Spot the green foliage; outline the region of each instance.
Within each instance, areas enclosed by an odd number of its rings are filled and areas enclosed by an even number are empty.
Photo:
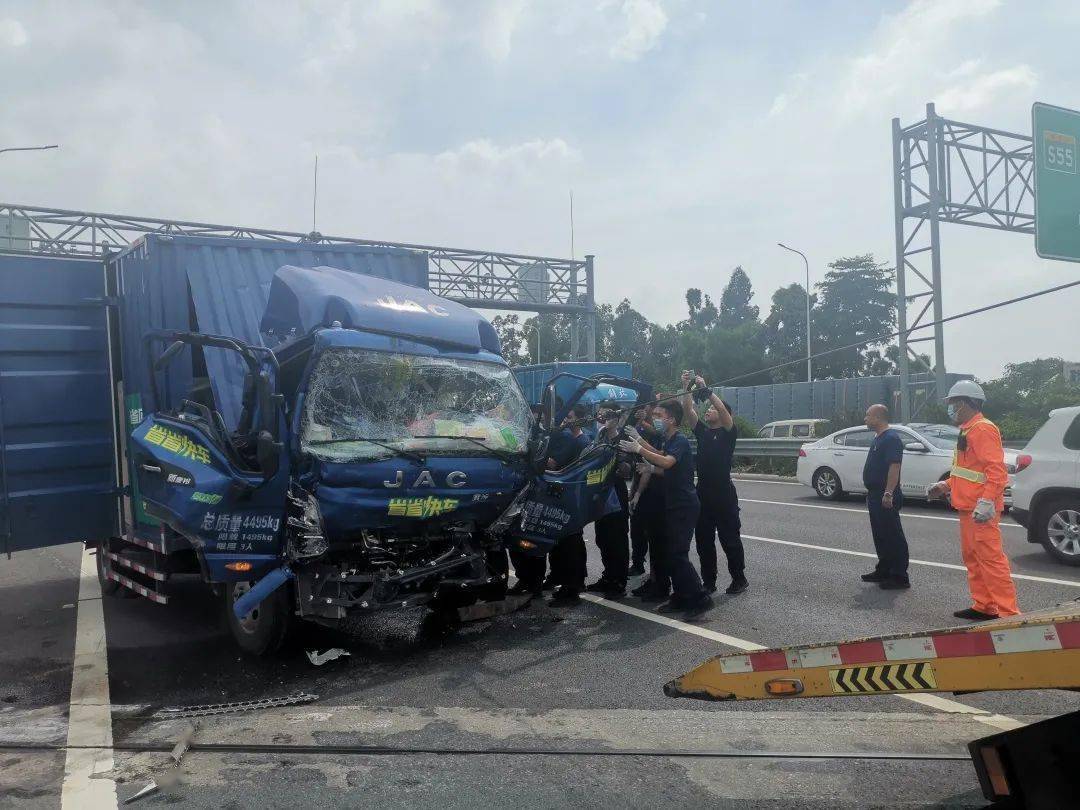
[[[871,253],[838,259],[828,265],[831,269],[817,286],[818,294],[817,308],[812,317],[815,347],[835,347],[856,344],[851,348],[825,355],[814,361],[816,378],[840,378],[857,376],[866,368],[866,349],[881,344],[879,336],[894,331],[896,321],[896,300],[892,288],[894,273],[888,265],[876,263]]]
[[[1065,377],[1062,358],[1054,357],[1007,365],[1001,378],[983,383],[987,399],[984,409],[986,416],[997,423],[1005,439],[1018,440],[1029,439],[1046,420],[1050,410],[1080,403],[1080,384],[1070,381]]]

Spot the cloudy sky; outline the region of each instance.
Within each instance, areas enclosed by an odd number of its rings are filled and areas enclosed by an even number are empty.
[[[836,256],[867,252],[892,260],[891,117],[916,122],[930,100],[947,117],[1028,133],[1035,99],[1080,109],[1076,51],[1080,35],[1080,4],[1072,0],[982,0],[707,2],[700,0],[474,0],[66,2],[0,0],[0,71],[4,77],[0,146],[58,142],[61,151],[0,156],[0,199],[6,202],[303,230],[310,229],[312,155],[321,156],[319,229],[324,233],[551,255],[569,255],[568,191],[575,192],[576,253],[596,253],[598,299],[614,303],[626,296],[648,317],[665,322],[682,317],[684,288],[697,285],[716,297],[735,264],[748,270],[764,310],[775,287],[803,279],[801,261],[774,246],[779,239],[807,252],[815,276]],[[1006,363],[1061,352],[1080,360],[1079,289],[947,327],[948,368],[991,377]],[[1031,237],[943,225],[945,314],[1076,278],[1080,265],[1037,260]]]

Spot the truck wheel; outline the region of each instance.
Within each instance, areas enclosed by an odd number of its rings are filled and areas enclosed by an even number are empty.
[[[252,583],[248,582],[224,583],[222,602],[226,622],[237,645],[246,653],[257,656],[273,655],[283,646],[292,628],[293,619],[288,586],[280,588],[269,596],[246,616],[238,619],[233,612],[234,602],[250,589]]]
[[[839,500],[844,494],[839,477],[835,471],[827,467],[822,467],[814,473],[812,481],[813,487],[818,496],[827,500]]]
[[[1054,498],[1039,510],[1040,517],[1037,526],[1041,541],[1047,551],[1054,559],[1071,566],[1080,566],[1080,498],[1074,497]]]
[[[102,595],[120,598],[134,598],[137,594],[115,581],[108,578],[107,573],[111,568],[111,562],[107,556],[109,548],[109,540],[104,540],[97,543],[95,555],[97,575]]]

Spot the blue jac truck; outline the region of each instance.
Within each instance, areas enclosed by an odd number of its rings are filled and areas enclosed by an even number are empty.
[[[22,255],[0,255],[0,326],[8,341],[0,350],[0,457],[3,491],[0,527],[6,552],[80,540],[93,547],[104,593],[167,602],[170,577],[198,574],[220,602],[224,619],[241,649],[259,655],[276,650],[299,619],[334,627],[371,611],[418,606],[453,608],[505,595],[508,544],[537,554],[616,506],[608,480],[616,449],[601,439],[565,470],[544,471],[549,434],[579,398],[609,385],[650,394],[644,385],[617,377],[560,375],[549,383],[543,418],[537,422],[503,357],[494,328],[474,311],[428,292],[426,255],[398,248],[262,242],[256,240],[149,235],[124,252],[100,260]],[[556,407],[554,389],[571,379],[576,391]]]

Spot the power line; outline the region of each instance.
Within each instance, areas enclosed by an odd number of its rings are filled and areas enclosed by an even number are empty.
[[[1080,286],[1080,279],[1049,288],[945,317],[939,320],[927,322],[907,330],[909,333],[957,320],[1074,287]],[[881,336],[814,353],[811,357],[816,358],[855,348],[861,348],[871,344],[882,343],[899,336],[902,332],[898,330]],[[726,379],[716,385],[724,385],[763,373],[805,363],[804,357],[796,360],[778,364]]]

